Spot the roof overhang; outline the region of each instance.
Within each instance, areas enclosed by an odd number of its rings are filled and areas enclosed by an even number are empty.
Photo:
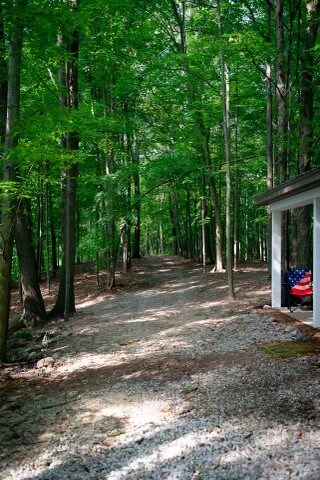
[[[313,199],[320,197],[320,167],[318,167],[289,181],[262,194],[256,196],[252,199],[255,205],[269,205],[270,210],[285,210],[312,203]]]

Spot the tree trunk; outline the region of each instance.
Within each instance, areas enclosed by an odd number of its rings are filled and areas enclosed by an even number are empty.
[[[317,33],[319,25],[320,3],[318,0],[306,1],[306,23],[304,31],[301,36],[302,51],[301,58],[301,75],[300,84],[301,94],[300,99],[301,109],[299,131],[300,150],[299,152],[298,173],[302,174],[310,170],[312,158],[314,151],[314,142],[313,137],[314,123],[314,56],[313,49],[316,43]],[[311,247],[312,243],[310,226],[311,222],[310,206],[297,208],[297,220],[299,227],[297,231],[297,266],[300,268],[311,267],[312,262]]]
[[[195,252],[195,245],[193,232],[191,214],[190,190],[188,189],[186,193],[186,205],[187,225],[187,237],[188,253],[188,257],[190,258],[194,258]]]
[[[162,255],[164,254],[164,250],[163,233],[162,220],[160,220],[158,224],[159,238],[159,254]]]
[[[171,191],[169,193],[169,200],[170,216],[172,229],[173,245],[173,249],[174,255],[178,255],[179,253],[178,233],[177,228],[176,215],[174,210],[175,208],[172,198],[173,195]]]
[[[205,199],[206,191],[206,187],[204,174],[202,174],[202,180],[201,189],[202,187],[201,196],[201,228],[202,250],[202,264],[203,272],[205,275],[206,271],[206,230],[205,226],[206,214],[206,197]]]
[[[109,148],[108,140],[106,140],[105,168],[106,178],[107,208],[107,218],[106,231],[107,237],[106,254],[108,271],[107,280],[107,285],[110,289],[115,287],[115,279],[117,255],[116,240],[115,236],[116,234],[115,205],[115,191],[113,181],[114,167],[114,150]],[[112,90],[114,81],[113,74],[110,86],[111,91],[110,98],[107,98],[106,86],[104,84],[102,89],[104,118],[107,118],[108,114],[114,115],[114,104],[112,96]]]
[[[54,307],[50,313],[50,317],[63,316],[66,321],[75,313],[75,305],[74,282],[76,250],[76,192],[77,166],[73,157],[70,165],[67,165],[62,171],[62,264],[60,278],[58,295]],[[60,45],[65,47],[68,54],[68,59],[63,67],[60,71],[60,82],[65,88],[65,93],[61,98],[61,106],[67,108],[70,112],[74,109],[78,109],[78,69],[79,47],[79,34],[76,29],[67,36],[59,36]],[[76,131],[63,135],[62,143],[62,147],[69,151],[74,153],[78,151],[79,144],[78,135]],[[76,0],[71,0],[70,5],[76,15],[78,5]]]
[[[23,313],[22,318],[26,324],[36,325],[45,320],[46,316],[46,312],[44,303],[40,288],[39,281],[41,277],[42,247],[41,229],[42,215],[40,203],[38,206],[38,214],[39,216],[37,236],[38,240],[38,258],[39,262],[37,262],[36,256],[32,241],[31,214],[29,201],[22,199],[17,206],[15,227],[14,230],[14,237],[17,251],[17,255],[19,263],[23,305]]]
[[[176,238],[175,241],[176,241],[175,254],[181,256],[183,256],[182,240],[181,229],[179,219],[179,208],[177,196],[175,191],[171,190],[170,193],[170,203],[172,211],[171,216],[172,214],[172,219]]]
[[[230,111],[229,68],[225,61],[223,50],[220,54],[221,74],[222,108],[223,112],[224,135],[226,170],[226,261],[228,281],[229,297],[230,301],[235,299],[232,264],[232,250],[231,227],[231,174],[230,170],[231,156],[230,129]],[[222,26],[221,17],[220,0],[217,3],[218,24],[220,37],[222,40]]]
[[[276,77],[276,88],[277,110],[278,118],[277,122],[278,156],[278,176],[280,185],[288,179],[288,129],[287,106],[287,91],[288,79],[286,75],[287,68],[285,55],[284,34],[284,0],[275,0],[276,29],[276,42],[277,54]],[[288,236],[288,221],[287,212],[283,212],[282,217],[282,267],[285,268],[288,260],[287,256],[288,248],[287,240]]]
[[[239,131],[238,114],[238,110],[236,105],[235,118],[235,147],[234,176],[234,188],[233,219],[233,264],[234,270],[237,270],[239,265],[239,224],[240,202],[240,190],[239,185],[240,181],[238,173],[238,135]],[[238,88],[238,81],[237,83],[237,90]]]
[[[266,144],[267,156],[267,188],[269,189],[273,188],[273,173],[274,169],[273,152],[273,100],[272,95],[271,72],[271,61],[269,58],[266,67],[266,78],[265,82],[266,94],[266,124],[267,140]],[[267,258],[269,275],[271,275],[271,259],[272,231],[272,221],[271,214],[268,210],[268,239]],[[270,0],[266,0],[266,17],[267,24],[266,41],[269,45],[271,41],[271,5]]]
[[[36,200],[37,206],[37,220],[36,243],[36,263],[38,278],[40,282],[41,280],[42,269],[43,263],[43,222],[44,218],[43,211],[44,200],[43,202],[42,185],[43,182],[42,177],[42,168],[40,167],[38,174],[38,187],[37,202]]]
[[[128,270],[129,257],[128,253],[128,237],[127,226],[125,225],[122,229],[121,235],[122,255],[122,270],[125,274]]]
[[[4,362],[6,358],[7,333],[10,303],[10,279],[11,265],[12,247],[11,224],[12,220],[11,216],[9,200],[2,199],[2,206],[0,232],[0,363]],[[8,85],[7,81],[8,71],[6,56],[5,33],[4,28],[2,4],[0,4],[0,95],[0,128],[1,144],[4,144],[5,140],[7,109],[7,89]],[[3,181],[10,180],[9,170],[11,166],[7,164],[7,169],[5,164],[3,174]]]
[[[141,213],[140,190],[140,179],[139,166],[140,162],[139,147],[137,135],[135,135],[134,140],[134,151],[133,155],[134,157],[135,169],[133,178],[134,186],[134,206],[136,216],[135,220],[134,231],[134,235],[132,251],[132,257],[137,259],[141,258],[141,254],[140,250],[141,246]]]
[[[280,184],[284,183],[287,179],[287,136],[288,131],[287,110],[286,71],[284,40],[284,20],[283,18],[284,0],[275,0],[276,26],[276,38],[277,54],[276,77],[276,94],[278,110],[278,142],[279,146],[278,151],[278,164],[279,180]]]
[[[46,171],[45,194],[45,239],[46,249],[45,254],[46,276],[47,288],[49,295],[51,292],[51,288],[50,267],[50,259],[49,236],[49,227],[50,219],[49,215],[50,207],[50,202],[49,198],[50,194],[49,186],[48,163],[46,165]]]
[[[3,182],[12,182],[16,181],[16,176],[14,158],[10,153],[18,144],[18,137],[15,131],[19,116],[20,98],[20,79],[22,47],[23,26],[19,20],[19,3],[14,4],[16,19],[16,23],[13,28],[9,44],[8,75],[7,113],[6,120],[6,129],[4,146],[5,150],[5,156],[3,174]],[[6,358],[6,351],[8,324],[10,305],[10,280],[12,256],[13,238],[13,230],[15,219],[16,202],[13,199],[13,194],[3,198],[2,205],[0,240],[0,362],[4,362]]]
[[[65,292],[64,305],[64,319],[67,320],[75,313],[75,304],[74,281],[75,270],[76,248],[76,189],[77,167],[78,166],[74,165],[65,171],[66,177],[65,203],[66,211],[64,226],[65,232],[64,236],[65,240],[64,248],[65,254],[65,268],[61,270],[65,272],[65,283],[64,288]],[[75,135],[71,140],[68,133],[69,140],[68,145],[68,150],[78,150],[78,139]]]
[[[210,132],[205,127],[203,119],[203,114],[199,105],[199,99],[195,90],[195,83],[190,77],[189,67],[187,58],[183,58],[183,70],[187,76],[188,88],[190,97],[191,109],[194,113],[194,119],[197,138],[196,141],[196,146],[199,153],[200,160],[203,167],[211,166],[211,162],[209,144],[209,138]],[[219,197],[218,198],[215,182],[213,177],[210,177],[210,189],[214,200],[215,222],[215,227],[216,233],[215,238],[216,252],[216,264],[214,270],[217,271],[222,271],[222,253],[221,230],[221,217]],[[180,52],[186,56],[187,52],[186,17],[186,7],[184,1],[180,2],[180,8],[178,8],[176,0],[172,0],[171,3],[174,16],[179,28],[180,36]]]
[[[8,67],[6,59],[5,28],[4,30],[3,12],[2,5],[0,2],[0,132],[1,144],[4,144],[5,138],[6,125],[7,105],[7,92],[8,84],[7,80],[8,76]]]
[[[59,267],[58,261],[57,246],[57,238],[55,228],[53,212],[52,207],[52,202],[51,195],[49,200],[50,210],[50,226],[51,246],[52,268],[52,276],[56,278],[56,273]]]
[[[22,291],[23,307],[23,319],[27,324],[36,325],[42,320],[46,319],[46,312],[44,303],[40,289],[36,259],[31,239],[31,234],[24,208],[24,203],[22,200],[19,204],[16,217],[14,232],[20,271],[20,278]]]

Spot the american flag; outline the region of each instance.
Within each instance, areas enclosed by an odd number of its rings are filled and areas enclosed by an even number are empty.
[[[289,271],[289,282],[291,287],[290,294],[298,296],[303,296],[312,295],[313,291],[310,285],[311,279],[311,271],[304,269],[293,269]]]

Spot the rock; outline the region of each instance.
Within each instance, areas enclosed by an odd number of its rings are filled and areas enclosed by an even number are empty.
[[[285,327],[285,333],[289,333],[293,335],[296,335],[298,332],[297,328],[291,325],[289,325]]]
[[[272,308],[270,305],[266,304],[263,306],[263,309],[268,309]]]
[[[178,415],[183,415],[190,412],[190,406],[185,405],[181,405],[177,407],[176,406],[175,413]]]
[[[26,350],[26,352],[31,353],[29,352],[34,352],[41,351],[43,347],[41,346],[43,345],[33,345],[35,346],[28,347]]]
[[[307,340],[307,336],[303,333],[299,331],[297,331],[295,335],[294,335],[297,340],[303,340],[301,341]]]
[[[61,336],[65,338],[71,336],[72,334],[71,332],[67,331],[63,331],[61,334]]]
[[[38,361],[36,366],[38,367],[36,368],[40,368],[52,366],[55,361],[55,359],[51,357],[47,357]]]
[[[42,355],[41,351],[32,351],[28,356],[28,360],[34,360],[38,359],[42,357]]]

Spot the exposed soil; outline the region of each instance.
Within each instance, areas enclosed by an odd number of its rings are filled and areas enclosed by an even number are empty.
[[[210,390],[198,380],[213,372],[230,372],[239,367],[253,373],[258,364],[267,376],[268,370],[279,365],[261,352],[259,333],[246,331],[245,318],[257,312],[262,318],[272,316],[270,331],[275,339],[284,334],[282,325],[298,325],[300,331],[318,341],[318,332],[269,309],[261,309],[270,302],[270,284],[265,266],[257,263],[246,266],[235,273],[236,302],[229,302],[226,273],[203,273],[200,266],[191,261],[168,256],[144,258],[136,261],[129,273],[118,275],[118,287],[112,291],[106,291],[103,272],[99,288],[91,265],[78,266],[76,285],[77,315],[66,323],[60,320],[50,322],[45,328],[50,333],[48,350],[41,352],[41,339],[45,330],[40,328],[27,338],[12,333],[9,352],[13,357],[27,351],[31,358],[6,364],[1,368],[0,407],[2,414],[0,440],[0,460],[4,479],[95,478],[147,478],[136,473],[115,477],[82,472],[83,478],[74,467],[74,461],[88,466],[88,458],[96,458],[98,446],[100,455],[109,451],[122,435],[131,435],[133,430],[153,423],[170,422],[191,411],[197,417],[212,415],[213,404],[210,400]],[[224,386],[215,406],[226,400],[225,411],[233,411],[233,400],[237,397],[239,405],[245,395],[255,396],[258,387],[245,382],[240,387],[233,384],[234,398],[224,399]],[[50,296],[44,288],[44,295],[47,306],[52,304],[57,285],[55,280]],[[51,357],[53,363],[46,367],[37,368],[37,361],[43,357]],[[19,312],[18,292],[14,292],[12,317]],[[178,400],[172,398],[173,385],[179,393]],[[317,366],[318,356],[305,360]],[[59,469],[61,464],[67,465],[68,476]],[[271,393],[273,388],[283,388],[274,384],[266,388]],[[173,406],[176,401],[183,406],[177,411]],[[295,406],[291,408],[292,417],[298,414]],[[243,419],[247,407],[243,406]]]

